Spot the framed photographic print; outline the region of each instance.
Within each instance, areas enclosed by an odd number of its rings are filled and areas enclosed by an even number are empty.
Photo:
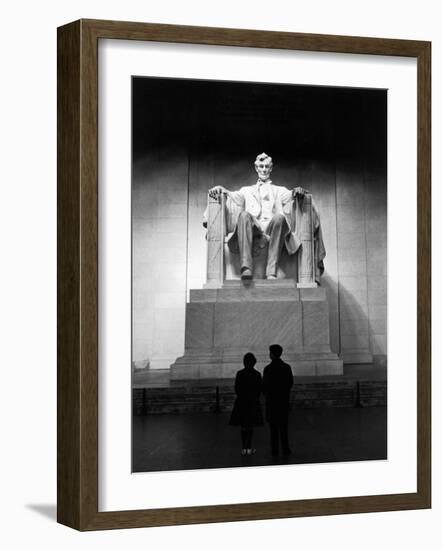
[[[89,530],[426,508],[431,506],[430,429],[430,42],[83,20],[58,29],[58,521],[79,530]]]

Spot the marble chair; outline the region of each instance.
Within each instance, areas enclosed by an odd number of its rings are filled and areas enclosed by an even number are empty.
[[[227,243],[229,236],[234,230],[239,213],[241,209],[230,199],[222,194],[218,199],[208,196],[207,219],[207,282],[204,288],[219,288],[227,281],[241,280],[239,254],[232,253]],[[310,195],[306,195],[303,206],[305,213],[301,218],[303,227],[299,232],[302,244],[300,249],[295,255],[289,255],[284,246],[279,260],[277,274],[277,282],[292,280],[298,288],[312,288],[316,287],[314,268],[314,240],[311,219],[312,200]],[[264,282],[267,261],[268,243],[264,237],[255,236],[253,246],[253,280],[257,282]]]

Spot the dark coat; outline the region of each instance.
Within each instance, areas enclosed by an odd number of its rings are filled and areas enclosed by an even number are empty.
[[[237,372],[235,382],[235,390],[236,396],[229,424],[235,426],[250,427],[263,425],[263,417],[261,409],[260,398],[262,387],[262,378],[260,373],[253,368],[247,369],[245,368]]]
[[[290,395],[290,390],[293,384],[293,376],[291,367],[279,359],[273,361],[264,368],[263,377],[263,392],[266,398],[266,418],[268,422],[275,423],[286,422],[288,418]]]

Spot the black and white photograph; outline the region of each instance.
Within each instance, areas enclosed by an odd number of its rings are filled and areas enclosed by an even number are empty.
[[[3,548],[82,550],[115,549],[225,550],[240,547],[262,550],[285,545],[334,550],[439,549],[442,504],[439,466],[442,462],[442,368],[442,352],[441,217],[442,175],[442,38],[437,2],[328,2],[163,0],[159,2],[28,2],[4,4],[2,114],[3,145],[2,245],[2,442]]]
[[[142,77],[132,76],[132,469],[136,472],[270,466],[387,459],[387,90],[269,83]]]

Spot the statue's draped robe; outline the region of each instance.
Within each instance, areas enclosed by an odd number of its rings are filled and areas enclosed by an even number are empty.
[[[239,248],[237,232],[237,221],[239,213],[244,209],[251,214],[261,239],[265,238],[263,234],[258,220],[261,210],[261,202],[258,185],[241,187],[238,191],[229,192],[226,199],[226,223],[227,243],[232,253],[239,253]],[[295,254],[301,245],[301,239],[297,229],[301,226],[300,220],[303,215],[303,198],[300,194],[293,197],[292,191],[284,187],[270,184],[271,194],[271,200],[273,204],[273,214],[283,214],[287,222],[287,231],[284,237],[284,245],[289,255]],[[324,270],[323,260],[326,254],[318,212],[312,201],[312,225],[314,242],[315,264],[315,278],[318,283]],[[207,210],[204,215],[205,224],[207,221]]]

